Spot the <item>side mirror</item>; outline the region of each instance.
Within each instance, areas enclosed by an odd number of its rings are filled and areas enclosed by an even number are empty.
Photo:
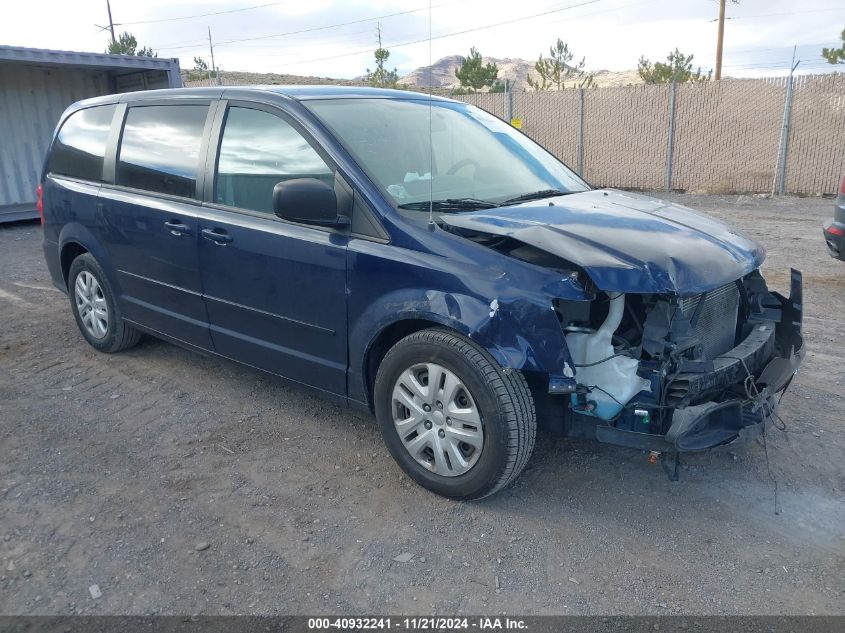
[[[348,218],[339,214],[337,198],[333,188],[321,180],[314,178],[299,178],[276,183],[273,192],[273,209],[275,214],[282,219],[294,222],[322,226],[335,226],[349,224]]]

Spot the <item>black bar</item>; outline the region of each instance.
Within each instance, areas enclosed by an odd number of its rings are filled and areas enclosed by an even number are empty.
[[[137,616],[0,616],[0,633],[216,633],[265,632],[269,633],[339,631],[502,631],[546,633],[646,633],[663,632],[720,633],[733,631],[747,633],[839,633],[845,629],[845,616],[564,616],[464,615],[438,616],[416,615],[386,616],[319,615],[282,617],[258,616]]]

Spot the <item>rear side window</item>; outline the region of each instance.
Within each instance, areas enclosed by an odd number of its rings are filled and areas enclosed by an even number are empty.
[[[240,107],[231,107],[228,111],[222,138],[218,163],[215,199],[218,203],[259,212],[273,213],[272,196],[275,185],[283,181],[298,178],[318,178],[333,186],[333,171],[308,142],[294,127],[278,116],[263,111]]]
[[[129,108],[124,127],[119,155],[117,181],[119,185],[183,197],[196,197],[196,180],[199,167],[199,155],[208,107],[204,105],[165,105],[161,106],[138,106]]]
[[[49,171],[54,174],[101,182],[105,151],[111,122],[116,105],[105,105],[88,108],[75,112],[64,122],[54,143],[49,163]]]

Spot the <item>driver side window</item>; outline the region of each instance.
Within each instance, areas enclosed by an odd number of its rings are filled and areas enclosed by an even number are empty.
[[[333,173],[331,169],[302,135],[282,118],[264,111],[235,106],[228,109],[221,143],[216,175],[215,201],[220,204],[269,214],[273,213],[272,193],[276,183],[298,178],[318,178],[333,186]]]

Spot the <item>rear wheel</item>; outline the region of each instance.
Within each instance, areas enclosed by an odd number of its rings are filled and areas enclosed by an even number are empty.
[[[391,454],[407,474],[421,485],[443,496],[465,500],[478,499],[494,493],[515,479],[525,466],[533,448],[536,431],[534,404],[524,378],[519,372],[502,369],[488,353],[468,339],[448,330],[433,328],[414,333],[401,340],[387,353],[378,370],[374,392],[376,415]]]
[[[115,296],[104,273],[94,257],[87,253],[82,253],[71,264],[68,276],[68,285],[71,308],[78,326],[86,341],[97,350],[108,353],[121,351],[132,347],[138,343],[142,334],[124,321],[115,300]]]

